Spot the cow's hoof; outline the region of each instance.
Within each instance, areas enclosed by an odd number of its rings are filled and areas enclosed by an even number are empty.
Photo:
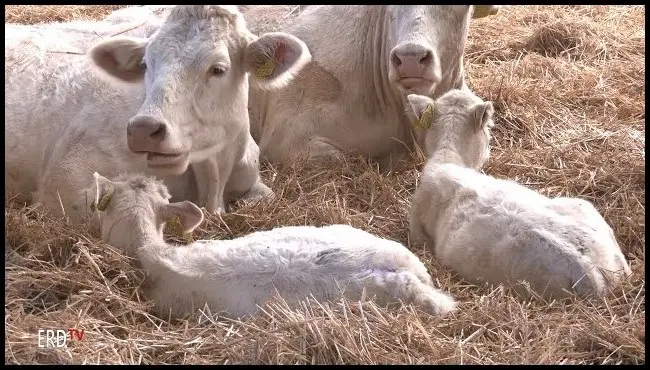
[[[217,206],[219,207],[205,207],[206,211],[211,215],[219,215],[225,213],[226,213],[225,207],[221,206]]]
[[[271,188],[260,182],[256,184],[245,194],[241,197],[240,201],[246,204],[255,204],[261,201],[266,200],[270,201],[276,199],[275,194]]]

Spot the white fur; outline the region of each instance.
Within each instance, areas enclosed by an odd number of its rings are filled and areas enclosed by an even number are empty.
[[[132,22],[159,22],[159,27],[169,13],[174,7],[173,5],[146,5],[142,6],[129,6],[115,10],[102,20],[107,23],[118,24]]]
[[[162,231],[168,217],[178,216],[182,225],[190,232],[202,222],[203,216],[200,209],[189,202],[169,203],[165,186],[154,179],[133,175],[119,177],[111,181],[95,173],[95,199],[98,204],[112,188],[110,201],[101,216],[103,240],[136,256],[151,279],[151,294],[158,312],[175,316],[191,313],[207,304],[211,312],[236,317],[255,313],[258,305],[262,305],[277,293],[293,307],[311,295],[319,301],[325,301],[345,295],[349,299],[358,300],[364,290],[381,304],[401,301],[414,304],[430,314],[441,314],[455,310],[454,300],[434,287],[425,267],[417,257],[401,244],[374,236],[364,231],[345,225],[336,225],[318,228],[309,226],[283,227],[254,233],[232,240],[208,240],[198,241],[186,246],[172,245],[164,242]]]
[[[286,162],[297,156],[316,158],[322,156],[339,157],[347,151],[355,150],[380,160],[381,165],[390,166],[392,155],[400,155],[413,147],[410,122],[404,113],[407,93],[418,93],[436,97],[450,89],[464,87],[463,53],[471,16],[471,6],[407,5],[325,5],[307,7],[294,21],[282,30],[305,41],[313,55],[313,61],[299,73],[296,82],[284,89],[271,92],[250,90],[251,133],[260,147],[261,155],[273,162]],[[420,86],[408,88],[400,82],[391,60],[391,51],[396,47],[408,43],[416,44],[431,49],[434,62],[431,69],[423,69],[422,73],[430,81],[420,80]]]
[[[620,273],[629,274],[630,270],[611,229],[590,202],[575,198],[549,198],[514,182],[487,176],[476,171],[487,159],[486,155],[476,157],[475,153],[489,151],[488,129],[491,124],[491,113],[481,122],[476,121],[476,115],[469,112],[479,99],[470,92],[451,91],[434,102],[436,113],[432,129],[427,135],[427,154],[429,158],[422,172],[419,185],[411,201],[410,229],[412,241],[427,243],[442,262],[470,280],[500,283],[524,280],[539,294],[548,297],[562,297],[572,293],[580,295],[596,294],[601,295],[620,281]],[[473,129],[464,130],[465,135],[442,135],[463,126]],[[410,99],[420,103],[429,98]]]
[[[223,211],[227,202],[235,196],[253,200],[272,195],[272,191],[261,182],[259,175],[259,149],[250,135],[247,106],[248,92],[248,73],[267,60],[275,61],[278,56],[274,48],[283,43],[285,52],[292,52],[271,76],[250,76],[268,87],[283,85],[311,57],[306,46],[295,37],[280,33],[258,37],[249,32],[240,13],[232,6],[179,6],[172,9],[168,18],[151,38],[118,37],[105,39],[90,50],[90,56],[51,52],[88,50],[86,32],[91,26],[45,27],[36,33],[28,26],[6,25],[5,66],[5,190],[33,196],[33,201],[42,203],[56,215],[66,214],[73,222],[80,221],[88,213],[88,179],[95,170],[113,176],[123,172],[145,172],[163,177],[176,198],[194,200],[211,211]],[[143,114],[155,116],[169,124],[164,138],[157,148],[142,151],[179,154],[178,160],[167,168],[154,168],[145,154],[132,152],[127,145],[127,126],[134,117]],[[123,14],[100,24],[121,28],[129,17]],[[208,74],[213,62],[228,68],[224,75],[215,77]],[[149,66],[144,74],[141,65],[143,59]]]
[[[32,25],[12,24],[5,24],[5,39],[6,43],[13,41],[22,42],[31,33],[34,40],[43,39],[51,51],[85,53],[94,44],[106,38],[119,35],[145,38],[149,37],[161,26],[172,7],[168,6],[131,6],[115,10],[101,21],[91,20],[80,20],[65,22],[41,23]],[[63,46],[60,50],[53,49],[57,45]],[[13,48],[6,45],[5,49]]]

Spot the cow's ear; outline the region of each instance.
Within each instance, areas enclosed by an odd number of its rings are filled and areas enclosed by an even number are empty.
[[[113,182],[97,173],[98,172],[94,172],[93,176],[95,181],[94,194],[91,196],[92,200],[90,205],[90,209],[94,212],[96,210],[101,211],[105,211],[109,204],[112,198],[114,190],[114,186]]]
[[[277,89],[287,85],[298,73],[302,69],[310,62],[312,58],[308,48],[304,42],[295,36],[286,33],[278,32],[264,34],[248,45],[245,51],[244,62],[246,71],[250,73],[250,82],[255,87],[267,90]]]
[[[479,130],[484,128],[493,126],[493,118],[494,110],[492,102],[488,101],[482,103],[476,104],[471,108],[473,111],[473,115],[475,122],[476,129]]]
[[[434,101],[430,98],[426,96],[414,94],[407,95],[410,107],[410,112],[415,125],[424,129],[429,129],[433,123],[434,118],[435,114],[435,105]]]
[[[161,209],[163,219],[166,220],[173,218],[174,216],[178,217],[185,233],[190,233],[203,222],[204,216],[200,208],[190,201],[183,201],[181,202],[172,203],[164,205]]]
[[[99,43],[92,48],[89,53],[93,63],[108,74],[123,81],[130,82],[135,82],[139,81],[143,78],[146,68],[143,61],[146,46],[149,40],[145,39],[126,37],[115,37]]]

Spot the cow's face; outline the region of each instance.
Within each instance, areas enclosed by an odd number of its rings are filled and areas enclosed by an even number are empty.
[[[387,12],[389,25],[387,45],[386,49],[388,53],[385,57],[389,58],[389,80],[396,85],[400,91],[425,95],[432,95],[438,85],[445,75],[451,73],[451,69],[460,63],[468,31],[469,21],[471,14],[470,6],[458,5],[454,6],[446,5],[418,5],[408,6],[401,5],[397,6],[388,6]]]
[[[174,8],[159,31],[149,39],[112,39],[95,46],[91,51],[92,60],[103,70],[124,81],[140,81],[143,77],[147,96],[138,112],[128,122],[126,136],[128,148],[133,152],[145,155],[148,167],[162,174],[179,174],[185,172],[189,163],[201,162],[223,148],[243,129],[248,129],[248,72],[252,72],[252,81],[260,88],[272,88],[283,85],[311,59],[309,52],[303,42],[293,36],[281,33],[266,34],[258,38],[247,30],[242,16],[236,8],[228,6],[179,6]]]

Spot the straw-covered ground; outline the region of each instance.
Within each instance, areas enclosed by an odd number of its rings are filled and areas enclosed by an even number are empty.
[[[460,311],[445,317],[432,317],[407,306],[395,309],[378,308],[371,303],[335,302],[328,306],[313,303],[293,312],[280,303],[269,305],[261,315],[241,321],[214,319],[200,313],[179,322],[153,316],[152,303],[143,296],[144,276],[135,261],[83,231],[76,231],[9,197],[5,197],[5,363],[515,363],[645,363],[645,281],[644,277],[645,213],[645,95],[645,15],[643,6],[514,6],[472,23],[465,61],[470,85],[481,97],[494,101],[497,114],[491,159],[484,172],[495,176],[516,180],[548,195],[576,196],[592,201],[612,226],[634,273],[631,279],[605,299],[553,301],[516,299],[508,287],[481,287],[468,284],[440,265],[423,246],[408,243],[407,211],[422,162],[421,156],[391,174],[380,174],[373,163],[352,157],[345,165],[266,167],[264,177],[280,199],[267,205],[235,208],[233,213],[208,219],[194,234],[194,238],[229,238],[282,225],[347,223],[405,244],[425,261],[436,283],[460,302]],[[27,23],[103,17],[116,7],[5,6],[5,21]],[[37,348],[37,330],[47,328],[84,328],[85,337],[63,349]],[[255,13],[263,25],[278,26],[293,7],[287,6]]]

